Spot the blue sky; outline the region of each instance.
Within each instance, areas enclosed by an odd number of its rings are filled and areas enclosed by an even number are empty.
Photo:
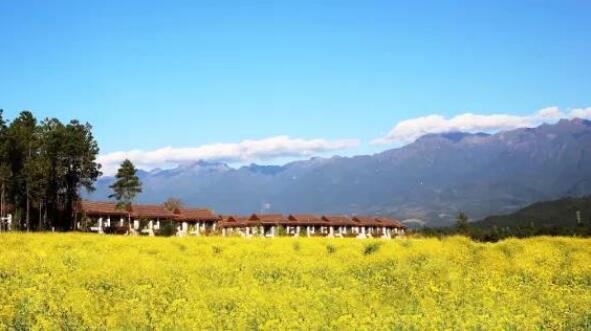
[[[370,143],[388,135],[399,122],[438,114],[446,120],[467,112],[481,115],[502,114],[530,119],[541,109],[555,105],[566,117],[572,109],[587,110],[591,103],[591,2],[587,1],[435,1],[431,2],[359,1],[154,1],[0,1],[0,106],[11,119],[22,109],[29,109],[40,117],[77,118],[92,123],[103,154],[138,149],[138,161],[148,167],[163,163],[142,161],[142,152],[181,147],[214,149],[210,144],[227,143],[220,148],[256,149],[243,140],[259,141],[283,135],[298,140],[307,153],[281,153],[284,144],[261,157],[266,163],[313,154],[354,154],[375,152],[390,147]],[[385,143],[400,143],[393,138]],[[187,149],[185,153],[204,151]]]

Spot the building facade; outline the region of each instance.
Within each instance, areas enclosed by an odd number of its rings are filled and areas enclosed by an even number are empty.
[[[217,215],[208,208],[176,208],[170,211],[161,205],[133,205],[128,209],[120,209],[112,202],[81,201],[77,209],[78,215],[77,226],[79,230],[102,233],[138,234],[153,235],[172,235],[183,236],[192,235],[197,236],[215,234],[226,236],[254,237],[297,236],[310,237],[314,236],[333,237],[377,238],[396,238],[405,234],[406,227],[397,220],[384,217],[331,215],[295,214],[286,215],[278,214],[253,214],[248,216],[228,215]]]
[[[264,237],[287,236],[299,236],[310,237],[314,236],[333,237],[378,238],[394,238],[404,235],[406,227],[397,220],[383,217],[356,216],[350,217],[342,215],[291,214],[287,216],[279,214],[253,214],[247,217],[243,216],[222,216],[219,225],[223,236],[233,235],[245,237],[260,236]]]

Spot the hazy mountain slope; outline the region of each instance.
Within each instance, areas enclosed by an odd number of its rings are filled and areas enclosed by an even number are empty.
[[[365,213],[389,215],[401,218],[421,218],[436,226],[451,222],[458,211],[466,211],[471,218],[478,219],[490,215],[512,212],[533,202],[591,193],[591,122],[582,120],[563,121],[553,125],[543,125],[537,128],[513,130],[492,135],[457,133],[427,135],[408,145],[370,156],[318,158],[290,163],[280,167],[254,166],[232,169],[224,164],[201,162],[171,170],[142,173],[144,192],[139,199],[144,202],[161,202],[169,196],[179,197],[190,205],[209,206],[222,213],[249,213],[270,206],[269,211],[282,212],[349,213],[360,214]],[[105,198],[111,178],[103,178],[98,184],[98,190],[91,198]]]
[[[474,223],[478,227],[490,227],[495,226],[499,227],[528,226],[532,224],[538,227],[573,227],[577,225],[577,211],[579,212],[581,222],[588,224],[591,222],[591,196],[577,198],[565,198],[551,201],[539,202],[519,210],[517,212],[505,215],[490,216],[481,221]]]

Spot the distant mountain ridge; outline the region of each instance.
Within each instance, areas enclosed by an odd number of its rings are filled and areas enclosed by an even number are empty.
[[[450,225],[458,211],[464,211],[473,219],[480,219],[489,215],[510,213],[534,202],[572,196],[591,194],[591,121],[576,119],[561,121],[551,125],[545,124],[535,128],[524,128],[492,134],[455,132],[426,135],[403,147],[389,150],[377,154],[348,157],[317,158],[289,163],[283,166],[250,165],[235,169],[223,163],[200,161],[172,169],[139,173],[144,185],[144,191],[139,198],[140,202],[160,203],[170,196],[181,198],[187,205],[208,206],[221,213],[279,212],[283,213],[298,212],[333,214],[372,214],[425,220],[429,225]],[[106,199],[112,178],[105,177],[98,180],[96,192],[89,197],[95,199]]]
[[[489,228],[495,226],[499,228],[506,227],[525,227],[529,226],[542,227],[575,227],[579,221],[586,225],[591,224],[591,195],[586,197],[572,198],[573,197],[535,203],[508,215],[500,215],[490,216],[481,221],[475,222],[474,225],[478,227]]]

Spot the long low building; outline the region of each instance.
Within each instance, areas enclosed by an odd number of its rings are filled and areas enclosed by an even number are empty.
[[[134,204],[128,209],[120,209],[112,202],[81,201],[78,207],[79,219],[77,223],[79,229],[101,233],[110,232],[119,233],[155,235],[160,234],[176,234],[177,236],[219,234],[225,236],[241,236],[245,237],[262,236],[266,237],[283,236],[309,236],[345,237],[368,238],[366,237],[392,238],[404,235],[406,227],[397,220],[385,217],[330,215],[296,214],[285,215],[279,214],[253,214],[249,216],[227,215],[216,215],[212,210],[205,208],[177,208],[170,210],[161,205],[148,205]]]
[[[80,201],[78,208],[79,219],[77,223],[78,229],[102,233],[109,231],[120,233],[146,233],[150,235],[154,235],[162,232],[166,225],[171,226],[173,234],[200,234],[214,231],[221,218],[206,208],[176,208],[170,211],[162,205],[133,204],[129,209],[117,208],[117,204],[112,202]]]
[[[328,215],[292,214],[288,216],[280,214],[253,214],[247,217],[243,216],[222,216],[219,226],[223,235],[258,236],[273,237],[278,235],[291,236],[355,237],[360,238],[372,237],[391,238],[405,234],[406,227],[397,220],[383,217],[355,216],[351,217],[340,215]]]

